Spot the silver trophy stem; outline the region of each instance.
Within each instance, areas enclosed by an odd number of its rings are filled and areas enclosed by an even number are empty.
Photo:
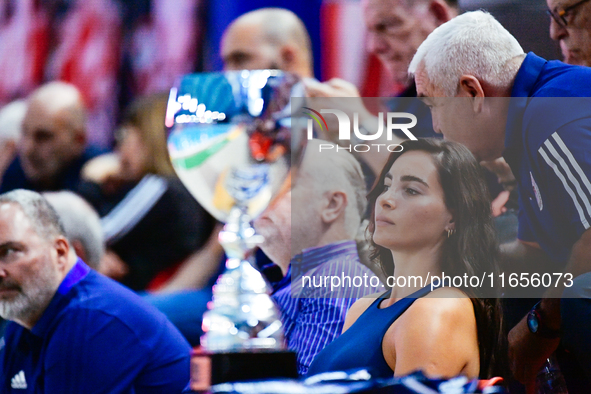
[[[263,242],[263,236],[256,234],[250,223],[251,219],[242,207],[233,207],[227,222],[219,236],[219,240],[227,254],[226,271],[218,279],[213,289],[213,301],[203,318],[204,335],[201,342],[204,349],[215,353],[224,352],[240,352],[258,350],[274,351],[285,350],[282,326],[276,306],[269,295],[270,289],[260,272],[256,270],[246,258],[255,246]]]
[[[245,260],[247,255],[258,245],[262,243],[264,239],[261,235],[256,234],[255,230],[251,224],[251,219],[246,212],[246,207],[234,206],[229,215],[228,220],[223,229],[219,234],[218,240],[224,249],[229,260],[236,259]]]

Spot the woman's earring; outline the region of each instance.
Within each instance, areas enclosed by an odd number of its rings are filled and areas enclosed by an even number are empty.
[[[455,232],[455,229],[447,229],[447,237],[450,238],[452,237],[450,236],[453,236]]]

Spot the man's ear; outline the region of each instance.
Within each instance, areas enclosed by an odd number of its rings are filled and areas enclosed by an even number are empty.
[[[288,44],[281,46],[280,54],[284,70],[288,71],[292,70],[296,65],[295,64],[297,57],[296,49],[293,45]]]
[[[346,193],[339,191],[331,191],[325,193],[323,197],[327,199],[325,205],[321,212],[321,218],[324,224],[329,224],[336,220],[343,214],[346,209],[348,201]]]
[[[70,248],[71,247],[67,239],[62,236],[58,236],[54,241],[54,249],[56,253],[57,257],[58,265],[59,270],[63,272],[68,265],[69,256]]]
[[[452,19],[455,15],[451,12],[451,8],[448,6],[444,0],[432,0],[429,5],[429,12],[435,19],[438,26]]]
[[[478,113],[482,111],[482,106],[483,108],[485,94],[483,86],[480,82],[475,76],[471,75],[461,75],[459,83],[459,88],[458,97],[468,97],[473,99],[472,106],[473,104],[473,110]]]

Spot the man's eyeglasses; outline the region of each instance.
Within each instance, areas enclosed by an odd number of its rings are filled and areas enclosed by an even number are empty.
[[[568,25],[567,16],[568,18],[568,13],[583,4],[590,0],[582,0],[565,8],[560,9],[556,9],[553,11],[549,9],[546,11],[548,15],[552,17],[557,24],[562,27],[566,27]]]

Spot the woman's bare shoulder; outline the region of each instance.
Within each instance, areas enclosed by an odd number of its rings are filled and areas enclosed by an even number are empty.
[[[410,307],[396,320],[396,330],[391,332],[392,340],[396,339],[413,343],[419,342],[431,346],[445,342],[451,343],[457,340],[461,341],[476,332],[476,321],[472,302],[462,291],[452,288],[441,288],[435,290],[427,295],[414,301]]]
[[[342,332],[345,332],[369,307],[376,299],[381,297],[385,293],[381,292],[382,293],[376,293],[365,296],[359,299],[352,305],[348,311],[346,316],[345,321]]]
[[[404,312],[387,333],[384,340],[392,354],[388,356],[387,360],[391,359],[396,360],[395,365],[397,374],[403,374],[418,369],[424,369],[429,375],[454,376],[461,372],[468,372],[463,369],[469,365],[469,374],[477,376],[478,344],[476,323],[473,306],[470,298],[458,289],[448,288],[440,288],[423,297],[418,299]]]

